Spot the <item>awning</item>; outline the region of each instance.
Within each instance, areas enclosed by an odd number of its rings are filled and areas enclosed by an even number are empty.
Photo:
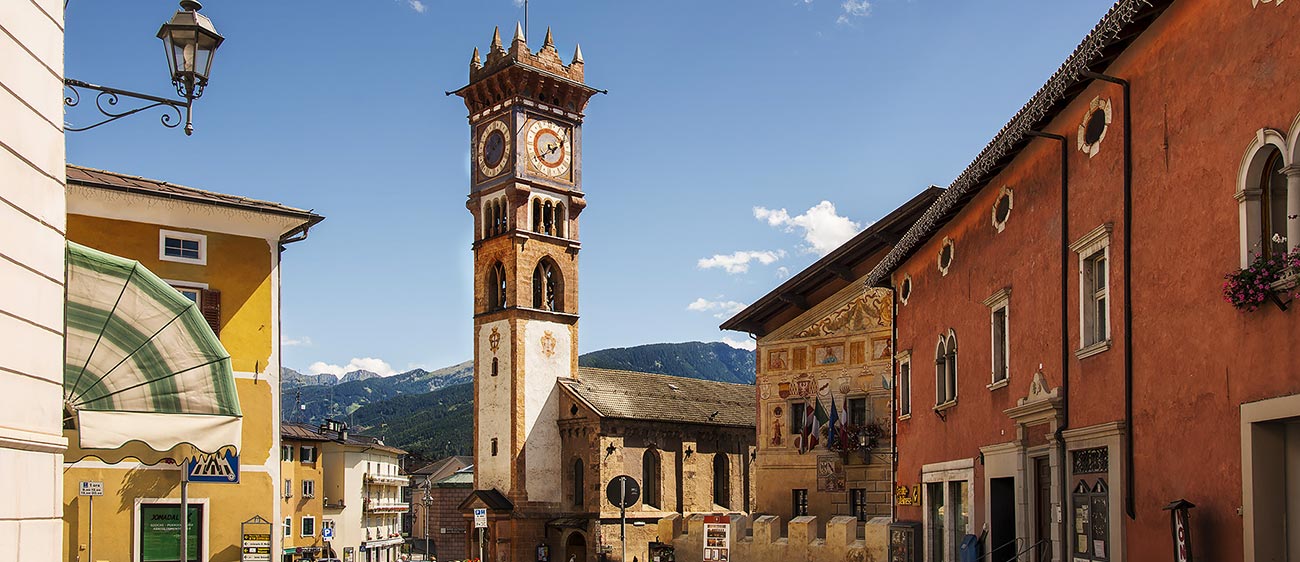
[[[81,449],[115,449],[135,440],[163,452],[184,443],[209,453],[240,444],[241,414],[229,356],[195,304],[139,263],[71,242],[67,243],[66,328],[64,391],[66,414],[75,417]]]

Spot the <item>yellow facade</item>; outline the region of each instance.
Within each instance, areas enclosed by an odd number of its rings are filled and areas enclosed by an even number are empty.
[[[323,516],[323,501],[325,485],[320,441],[296,440],[285,438],[281,442],[281,512],[283,521],[277,531],[283,536],[283,562],[310,560],[325,556],[326,545],[322,537],[322,528],[325,523]],[[310,456],[303,453],[305,448],[311,451]],[[310,519],[310,529],[303,519]]]
[[[144,194],[116,192],[68,182],[67,240],[137,261],[171,284],[220,291],[219,339],[230,354],[242,416],[242,442],[239,449],[239,483],[189,483],[189,504],[202,506],[198,559],[204,561],[239,562],[242,524],[258,516],[268,522],[272,544],[269,560],[279,560],[283,536],[279,422],[279,348],[278,287],[279,241],[283,234],[305,223],[304,219],[194,201],[172,201]],[[68,562],[145,562],[141,552],[141,504],[179,503],[181,473],[179,462],[189,451],[185,444],[161,453],[135,441],[117,450],[89,452],[78,449],[76,430],[66,429],[70,445],[64,467],[64,554]],[[162,229],[206,236],[206,265],[160,260],[160,233]],[[78,496],[81,481],[102,481],[104,495],[94,499],[92,520],[90,498]]]

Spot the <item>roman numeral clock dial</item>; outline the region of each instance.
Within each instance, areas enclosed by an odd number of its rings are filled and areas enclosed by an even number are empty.
[[[510,136],[510,130],[503,121],[498,120],[490,123],[481,130],[477,145],[477,159],[480,173],[485,177],[493,177],[501,173],[505,168],[508,162],[506,156],[506,147],[509,142]]]
[[[536,120],[528,127],[526,137],[529,157],[534,169],[542,174],[553,177],[559,177],[568,172],[570,166],[571,152],[571,146],[565,128],[553,122],[545,120]]]

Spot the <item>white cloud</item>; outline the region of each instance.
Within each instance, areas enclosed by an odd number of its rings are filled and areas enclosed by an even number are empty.
[[[747,338],[739,339],[735,339],[725,336],[720,341],[734,348],[752,351],[756,349],[756,343],[754,340]]]
[[[359,370],[371,371],[382,376],[390,376],[398,373],[386,362],[377,358],[365,357],[367,358],[354,358],[345,366],[329,364],[319,361],[311,364],[308,369],[311,374],[322,374],[327,373],[341,376],[348,372]]]
[[[785,279],[789,277],[790,273],[787,267],[782,266],[777,268],[776,273],[776,277],[779,279]]]
[[[867,0],[844,0],[841,5],[843,11],[835,22],[842,25],[850,23],[850,18],[857,17],[865,17],[871,14],[872,4]]]
[[[699,312],[715,312],[714,316],[717,318],[727,318],[743,310],[747,305],[741,302],[724,300],[710,300],[703,298],[698,298],[687,306],[687,310]]]
[[[783,249],[777,251],[737,251],[731,254],[716,254],[712,257],[699,259],[696,266],[700,269],[722,268],[731,275],[748,272],[750,262],[755,261],[767,266],[785,256]]]
[[[838,214],[833,203],[824,200],[800,215],[791,217],[785,208],[774,210],[755,206],[753,210],[755,218],[767,222],[770,226],[783,228],[787,232],[793,232],[798,228],[808,246],[807,251],[821,255],[825,255],[845,242],[862,230],[862,225]]]
[[[423,2],[419,0],[408,0],[409,7],[418,13],[423,13],[427,10],[427,6]]]
[[[281,344],[286,347],[303,346],[311,346],[314,344],[309,336],[304,336],[300,338],[283,338]]]
[[[513,0],[513,3],[515,7],[523,7],[524,5],[524,0]]]

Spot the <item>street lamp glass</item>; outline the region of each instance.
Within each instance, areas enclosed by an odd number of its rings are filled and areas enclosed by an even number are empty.
[[[157,35],[164,43],[173,82],[182,96],[196,98],[200,96],[210,74],[212,62],[215,52],[224,39],[216,30],[209,18],[197,12],[202,4],[193,0],[181,0],[181,9],[175,13],[172,19],[161,27]]]

